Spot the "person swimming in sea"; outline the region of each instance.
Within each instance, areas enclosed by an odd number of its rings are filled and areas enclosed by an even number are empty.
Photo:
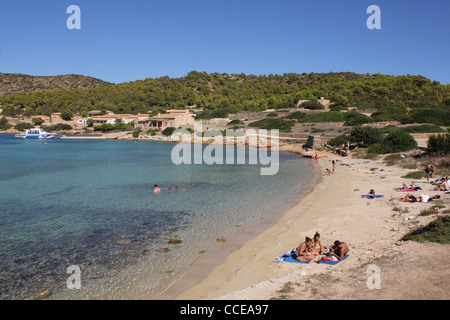
[[[156,183],[154,186],[154,192],[155,194],[159,194],[161,190],[160,187],[159,189]]]

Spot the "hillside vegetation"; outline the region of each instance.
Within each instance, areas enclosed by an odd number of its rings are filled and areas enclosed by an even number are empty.
[[[450,125],[450,85],[444,85],[421,76],[396,76],[376,74],[336,73],[266,75],[224,74],[191,71],[187,76],[180,78],[159,77],[83,90],[79,88],[49,92],[38,92],[31,94],[19,94],[0,96],[4,116],[48,114],[66,109],[72,112],[86,112],[93,109],[110,110],[116,113],[144,113],[155,108],[184,108],[189,105],[204,109],[200,116],[204,118],[221,117],[241,111],[261,111],[269,108],[282,109],[296,107],[299,100],[316,100],[321,97],[331,100],[333,107],[326,117],[310,118],[311,121],[334,120],[365,122],[394,120],[404,123],[430,123],[446,126]],[[359,112],[368,111],[371,115],[370,120],[358,118],[343,118],[340,111],[355,106]]]
[[[0,96],[11,95],[23,93],[46,92],[73,89],[86,89],[95,88],[100,86],[109,85],[110,83],[94,78],[85,76],[77,75],[44,76],[34,76],[19,74],[14,74],[0,73]]]

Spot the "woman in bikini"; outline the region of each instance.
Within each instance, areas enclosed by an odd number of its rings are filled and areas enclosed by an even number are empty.
[[[320,240],[320,234],[317,232],[316,232],[312,240],[312,244],[313,252],[316,254],[320,255],[324,253],[323,246]],[[317,245],[319,246],[317,249]]]
[[[306,237],[305,241],[301,243],[297,249],[297,260],[302,262],[311,261],[315,256],[314,250],[312,245],[313,245],[312,239],[308,237]]]

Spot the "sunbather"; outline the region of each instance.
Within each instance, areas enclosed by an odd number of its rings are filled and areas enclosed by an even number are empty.
[[[411,185],[406,185],[404,182],[402,185],[403,189],[410,190],[421,190],[421,189],[420,185],[414,183],[414,181],[411,181]]]
[[[323,254],[324,250],[324,248],[320,240],[320,234],[317,232],[316,232],[312,240],[313,244],[312,246],[314,254],[319,254],[319,255]],[[317,245],[319,246],[317,249]]]
[[[450,190],[450,186],[448,182],[446,181],[442,181],[441,183],[437,185],[435,189],[432,190],[434,191],[448,191]]]
[[[404,202],[413,202],[411,203],[418,202],[426,202],[430,201],[434,199],[438,199],[441,197],[438,195],[431,196],[422,194],[421,195],[416,197],[408,193],[405,197],[396,197],[398,198],[391,197],[391,199],[393,199]]]
[[[429,196],[430,195],[421,194],[421,195],[417,197],[417,201],[420,202],[425,202],[432,201],[434,199],[439,199],[440,197],[439,195]]]
[[[408,193],[403,197],[391,197],[391,199],[400,201],[405,202],[417,202],[417,198],[411,194],[409,193]]]
[[[345,242],[341,242],[338,240],[337,239],[331,247],[332,250],[331,255],[336,257],[337,259],[342,260],[347,253],[348,253],[349,249],[346,243]]]
[[[297,260],[302,262],[307,261],[311,261],[315,256],[314,252],[312,239],[308,237],[306,237],[305,241],[300,244],[297,249]]]

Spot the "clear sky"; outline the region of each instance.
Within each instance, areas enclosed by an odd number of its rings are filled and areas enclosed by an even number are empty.
[[[445,84],[450,84],[450,0],[277,0],[69,0],[0,0],[0,72],[41,75],[80,74],[118,83],[163,76],[182,77],[192,70],[223,73],[270,74],[349,71],[359,73],[407,74],[422,75]],[[370,5],[378,5],[381,10],[381,30],[369,30],[365,24],[370,15],[365,12]],[[70,5],[77,5],[81,10],[81,30],[69,30],[65,24],[70,15],[66,11]]]

